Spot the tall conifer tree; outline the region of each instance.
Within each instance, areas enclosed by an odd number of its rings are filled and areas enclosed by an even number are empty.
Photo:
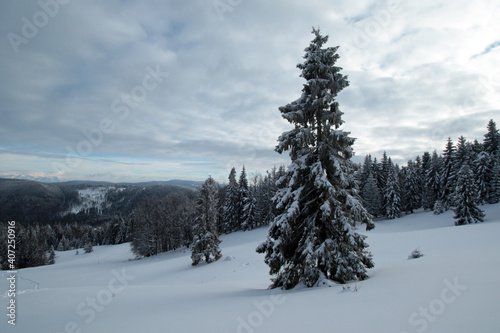
[[[272,287],[292,288],[301,282],[310,288],[324,278],[343,283],[354,280],[367,278],[366,270],[374,265],[365,240],[366,236],[358,234],[355,227],[356,223],[366,223],[368,229],[374,227],[370,215],[361,204],[354,178],[354,165],[352,161],[354,139],[349,137],[349,133],[339,129],[343,122],[336,97],[339,92],[348,85],[347,77],[340,73],[341,68],[334,66],[338,58],[337,47],[322,48],[329,36],[322,36],[319,30],[313,29],[314,38],[305,51],[304,62],[296,66],[303,71],[301,75],[306,81],[300,98],[289,104],[279,108],[283,118],[294,125],[294,129],[284,133],[280,136],[276,151],[280,153],[288,150],[292,161],[286,173],[278,182],[280,188],[275,198],[279,213],[270,226],[268,239],[257,248],[257,252],[266,253],[265,262],[270,266],[270,274],[275,275]]]
[[[456,149],[452,141],[449,137],[443,152],[443,157],[442,168],[440,172],[441,178],[441,189],[440,200],[445,210],[448,210],[452,204],[453,198],[453,194],[455,189],[456,177],[456,172],[458,172],[454,167],[454,156]]]
[[[484,222],[484,212],[477,206],[478,192],[474,180],[473,173],[468,164],[469,163],[465,163],[460,170],[458,175],[457,184],[455,195],[455,217],[454,215],[456,225],[461,225],[480,222]]]
[[[379,216],[381,214],[382,206],[382,197],[375,178],[371,173],[362,189],[362,193],[363,203],[368,212],[375,217]]]
[[[194,227],[194,234],[191,258],[192,258],[192,266],[197,265],[201,260],[205,260],[208,264],[221,258],[221,252],[219,246],[220,242],[217,230],[218,202],[218,185],[212,177],[209,177],[202,186],[199,191],[199,196],[196,208],[196,219]]]
[[[239,221],[239,193],[238,184],[236,180],[236,171],[234,167],[233,167],[230,172],[228,179],[229,183],[225,188],[226,194],[225,201],[224,205],[222,209],[222,232],[226,233],[230,233],[238,229]]]
[[[398,177],[398,173],[396,167],[390,166],[387,181],[384,191],[385,210],[385,214],[388,219],[400,218],[401,213],[401,204],[400,189]]]

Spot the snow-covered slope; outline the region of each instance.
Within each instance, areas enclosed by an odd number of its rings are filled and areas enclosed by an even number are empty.
[[[67,213],[77,214],[81,212],[87,212],[92,209],[95,209],[98,214],[101,214],[103,209],[111,204],[106,204],[106,197],[107,193],[111,190],[117,190],[117,188],[108,186],[106,187],[102,187],[90,187],[82,189],[77,190],[79,202],[72,205]]]
[[[487,215],[485,223],[458,227],[453,226],[452,211],[439,216],[422,212],[391,221],[378,221],[376,230],[366,232],[376,267],[369,271],[369,280],[345,286],[334,284],[317,288],[296,288],[290,291],[266,290],[269,283],[268,268],[263,261],[263,256],[255,253],[256,246],[266,238],[266,228],[223,236],[221,245],[223,256],[218,262],[191,267],[190,252],[183,250],[135,261],[128,244],[96,247],[93,253],[75,255],[75,251],[57,252],[56,265],[19,270],[17,282],[17,315],[16,328],[7,324],[8,317],[3,315],[0,324],[0,332],[107,332],[305,332],[385,332],[499,332],[500,287],[498,280],[500,273],[500,205],[484,206]],[[1,272],[0,295],[9,288],[6,273]],[[408,260],[408,255],[418,246],[424,257]],[[4,314],[9,299],[5,293],[0,299]]]

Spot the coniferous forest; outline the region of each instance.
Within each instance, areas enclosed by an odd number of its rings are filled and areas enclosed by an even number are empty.
[[[364,205],[373,217],[382,217],[390,219],[400,217],[402,213],[411,214],[417,209],[433,210],[435,214],[440,214],[447,210],[452,209],[457,210],[457,224],[462,224],[462,217],[468,221],[481,222],[480,218],[470,219],[461,215],[466,214],[463,210],[464,201],[473,208],[479,205],[499,203],[500,199],[499,183],[500,173],[499,145],[500,137],[495,121],[490,120],[487,125],[483,141],[468,141],[463,136],[459,137],[456,144],[449,137],[444,146],[443,152],[425,152],[420,156],[416,156],[414,160],[410,160],[403,167],[393,163],[390,157],[385,153],[378,159],[368,154],[356,173]],[[480,213],[469,213],[479,217]],[[474,208],[475,212],[480,208]]]
[[[367,278],[366,269],[373,267],[373,262],[364,237],[356,233],[357,224],[364,223],[368,230],[374,227],[378,218],[395,219],[421,209],[440,214],[448,210],[454,210],[454,225],[482,222],[485,218],[480,206],[500,202],[500,133],[493,118],[487,123],[483,141],[469,141],[463,136],[454,141],[449,137],[442,151],[425,152],[403,165],[395,164],[386,153],[377,157],[368,154],[361,165],[352,163],[354,138],[339,128],[343,123],[342,114],[334,97],[350,83],[335,64],[338,58],[337,47],[322,48],[329,38],[313,29],[314,39],[306,50],[304,63],[297,65],[306,81],[301,98],[279,109],[285,119],[295,127],[278,138],[277,153],[289,152],[292,163],[289,167],[278,166],[262,174],[248,176],[244,165],[238,177],[236,168],[230,169],[226,184],[217,184],[210,176],[197,191],[187,188],[160,196],[145,197],[126,215],[116,214],[104,223],[65,222],[48,224],[44,221],[18,226],[16,241],[18,268],[52,264],[57,260],[55,251],[75,250],[75,256],[92,251],[92,246],[130,242],[133,251],[139,259],[183,247],[192,247],[193,266],[201,260],[211,262],[220,259],[218,235],[270,225],[269,238],[256,249],[266,254],[266,261],[274,278],[273,287],[291,288],[301,282],[311,287],[323,278],[341,282]],[[0,252],[0,267],[7,270],[8,259],[4,252]],[[0,229],[0,242],[7,243],[7,227]]]

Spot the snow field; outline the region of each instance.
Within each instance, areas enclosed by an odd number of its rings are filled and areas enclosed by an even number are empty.
[[[17,314],[16,327],[9,325],[5,314],[0,321],[0,332],[45,332],[50,333],[73,332],[215,332],[219,333],[296,332],[398,332],[499,332],[500,287],[497,281],[500,274],[500,204],[482,207],[487,215],[484,223],[464,226],[453,226],[453,211],[437,216],[429,212],[421,212],[398,219],[376,221],[376,228],[369,232],[359,230],[368,236],[367,241],[374,256],[375,268],[368,271],[369,279],[344,286],[332,283],[316,288],[297,287],[288,291],[266,289],[270,283],[267,266],[255,249],[267,236],[267,228],[221,236],[222,259],[214,263],[191,266],[190,252],[185,249],[135,261],[129,244],[94,247],[93,253],[75,255],[75,251],[57,252],[56,265],[18,270],[17,279]],[[0,283],[0,304],[6,314],[8,282],[6,272],[2,271]],[[408,261],[408,256],[417,247],[425,256]]]

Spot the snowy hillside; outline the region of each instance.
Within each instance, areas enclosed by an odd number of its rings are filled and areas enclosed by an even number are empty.
[[[18,270],[17,327],[8,326],[6,315],[0,322],[0,332],[104,332],[217,332],[305,332],[371,332],[498,332],[500,325],[498,311],[500,307],[498,278],[500,274],[500,204],[485,207],[486,221],[478,225],[454,226],[451,211],[438,216],[424,211],[398,219],[377,221],[375,230],[366,232],[375,263],[368,280],[346,286],[334,284],[317,288],[296,288],[290,291],[268,290],[270,282],[263,256],[255,252],[256,246],[266,238],[267,228],[223,236],[221,246],[223,257],[218,262],[191,267],[190,251],[182,250],[140,260],[132,260],[129,244],[95,247],[93,253],[75,255],[75,251],[57,252],[56,265]],[[6,272],[2,271],[0,304],[6,313],[8,284]],[[408,261],[408,256],[417,247],[425,256]]]
[[[104,187],[90,187],[82,189],[77,190],[79,202],[72,205],[67,213],[77,214],[81,212],[88,212],[93,209],[99,214],[102,214],[103,209],[110,206],[110,203],[106,204],[106,196],[109,191],[120,191],[124,188],[118,188],[110,186]]]

